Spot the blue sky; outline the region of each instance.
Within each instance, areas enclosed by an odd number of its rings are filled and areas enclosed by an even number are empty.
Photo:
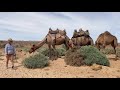
[[[99,35],[105,31],[109,31],[110,32],[117,37],[119,42],[120,42],[120,12],[0,12],[0,40],[7,40],[8,38],[12,38],[15,40],[42,40],[48,32],[49,28],[56,29],[58,28],[62,30],[66,28],[67,34],[71,39],[74,29],[78,29],[83,28],[84,30],[88,29],[90,32],[90,34],[94,41],[96,40]]]

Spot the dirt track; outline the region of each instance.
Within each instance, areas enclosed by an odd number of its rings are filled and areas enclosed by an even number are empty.
[[[14,70],[11,69],[11,64],[10,62],[9,65],[10,68],[8,69],[5,68],[5,56],[1,56],[0,63],[0,78],[120,78],[120,60],[116,61],[113,60],[115,59],[110,59],[111,66],[109,67],[102,66],[102,69],[97,71],[92,70],[89,66],[85,66],[77,67],[69,66],[65,64],[64,59],[59,58],[58,60],[54,61],[50,61],[50,66],[48,67],[46,67],[42,69],[28,69],[22,66],[21,63],[24,58],[30,55],[26,54],[28,55],[24,55],[24,53],[19,53],[19,57],[23,57],[18,59],[17,58],[17,63],[15,63],[16,69]],[[114,55],[109,55],[109,58],[114,58]]]

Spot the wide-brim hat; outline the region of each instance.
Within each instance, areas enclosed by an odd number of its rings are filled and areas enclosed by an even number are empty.
[[[13,41],[10,37],[8,40],[9,42],[13,42]]]

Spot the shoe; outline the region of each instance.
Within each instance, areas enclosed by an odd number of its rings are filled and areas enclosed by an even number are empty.
[[[14,66],[12,66],[12,69],[14,69]]]

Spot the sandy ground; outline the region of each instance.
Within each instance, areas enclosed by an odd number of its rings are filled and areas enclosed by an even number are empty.
[[[16,69],[14,70],[11,69],[11,62],[9,62],[9,69],[6,69],[5,65],[6,59],[5,61],[5,56],[0,56],[0,78],[120,78],[120,60],[115,61],[114,59],[114,55],[112,55],[106,56],[109,58],[111,65],[110,67],[102,66],[102,69],[97,71],[92,70],[91,67],[87,66],[75,67],[66,65],[64,61],[64,59],[60,58],[58,60],[54,61],[50,61],[50,63],[49,67],[46,67],[42,69],[28,69],[23,66],[22,65],[21,63],[23,59],[29,56],[29,54],[23,55],[26,53],[16,53],[19,55],[16,64],[15,62]]]

